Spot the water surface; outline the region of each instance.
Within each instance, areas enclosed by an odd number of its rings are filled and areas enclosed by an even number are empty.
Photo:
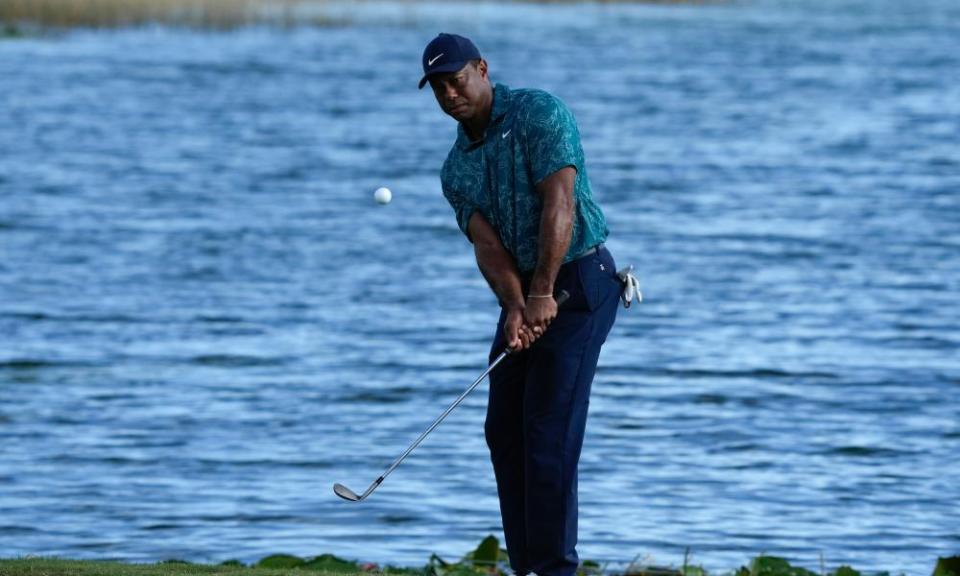
[[[495,487],[482,433],[486,396],[481,388],[361,506],[341,502],[330,490],[335,481],[362,490],[481,372],[498,312],[439,188],[438,170],[454,136],[454,126],[416,86],[421,47],[441,29],[471,35],[486,55],[496,82],[549,89],[567,101],[580,122],[591,178],[612,230],[609,245],[619,263],[637,265],[648,301],[621,315],[600,360],[581,468],[581,556],[620,564],[640,555],[660,564],[680,564],[686,548],[710,570],[731,570],[758,553],[779,554],[811,569],[850,563],[859,569],[928,574],[937,556],[958,553],[960,444],[960,226],[960,57],[960,8],[951,1],[846,0],[682,6],[370,5],[339,28],[248,28],[226,33],[153,28],[76,32],[0,42],[0,382],[0,556],[34,554],[133,560],[251,561],[278,551],[419,566],[434,552],[456,558],[489,533],[501,534]],[[394,203],[380,208],[371,198],[381,184],[394,189]]]

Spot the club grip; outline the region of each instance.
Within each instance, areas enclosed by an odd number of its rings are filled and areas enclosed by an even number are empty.
[[[555,299],[558,309],[570,298],[570,294],[565,290],[561,290],[555,297]],[[491,370],[506,356],[514,352],[510,347],[506,347],[499,357],[491,364],[490,369]]]

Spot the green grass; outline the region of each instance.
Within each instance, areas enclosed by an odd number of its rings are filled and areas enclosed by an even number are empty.
[[[41,558],[37,559],[0,560],[0,576],[195,576],[208,575],[231,576],[285,576],[295,573],[303,576],[305,571],[298,569],[282,569],[256,568],[241,566],[216,566],[180,563],[136,564],[67,560]],[[345,576],[345,572],[310,571],[309,576]],[[365,574],[359,570],[352,574]]]
[[[507,565],[506,551],[500,547],[496,537],[488,536],[472,551],[456,562],[447,562],[433,554],[425,566],[414,568],[381,567],[346,560],[327,554],[308,559],[282,554],[271,555],[250,566],[246,566],[237,561],[230,561],[217,565],[203,565],[174,560],[155,564],[134,564],[114,562],[69,560],[52,558],[27,558],[11,560],[0,560],[0,576],[202,576],[207,575],[230,576],[362,576],[380,575],[395,576],[502,576]],[[864,576],[849,565],[828,569],[824,565],[815,571],[791,565],[786,559],[773,556],[760,555],[736,570],[718,573],[730,576]],[[606,570],[596,562],[584,561],[577,576],[708,576],[708,572],[701,566],[689,564],[686,559],[681,567],[654,566],[632,563],[621,570]],[[960,556],[952,556],[932,562],[932,576],[960,576]],[[876,574],[889,575],[889,571]]]
[[[371,564],[366,564],[345,560],[329,554],[324,554],[310,559],[284,554],[276,554],[267,557],[249,567],[235,560],[227,561],[217,565],[195,564],[178,560],[170,560],[154,564],[136,564],[116,562],[70,560],[54,558],[28,558],[8,560],[0,560],[0,576],[198,576],[207,575],[230,576],[350,576],[375,574],[393,576],[410,576],[424,573],[426,568],[411,569],[390,567],[381,568]]]

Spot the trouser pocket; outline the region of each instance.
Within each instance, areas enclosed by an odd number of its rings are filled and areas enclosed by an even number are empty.
[[[612,256],[605,247],[600,247],[596,253],[576,261],[580,289],[583,295],[586,308],[591,311],[598,309],[611,295],[619,296],[621,285],[619,279],[616,275],[616,266]]]

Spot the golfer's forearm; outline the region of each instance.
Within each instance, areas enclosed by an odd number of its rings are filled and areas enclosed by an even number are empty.
[[[514,262],[505,251],[501,253],[494,248],[477,245],[476,254],[479,267],[483,275],[503,306],[508,309],[524,308],[524,299],[518,271]]]
[[[492,227],[480,214],[476,212],[471,219],[469,225],[470,236],[473,241],[477,262],[481,272],[503,306],[507,309],[522,309],[525,302],[519,272],[514,260],[504,247]]]
[[[572,233],[574,205],[572,190],[575,172],[571,167],[558,172],[544,180],[538,188],[543,204],[540,224],[538,262],[531,282],[530,293],[537,295],[552,294],[556,277],[570,244]]]

